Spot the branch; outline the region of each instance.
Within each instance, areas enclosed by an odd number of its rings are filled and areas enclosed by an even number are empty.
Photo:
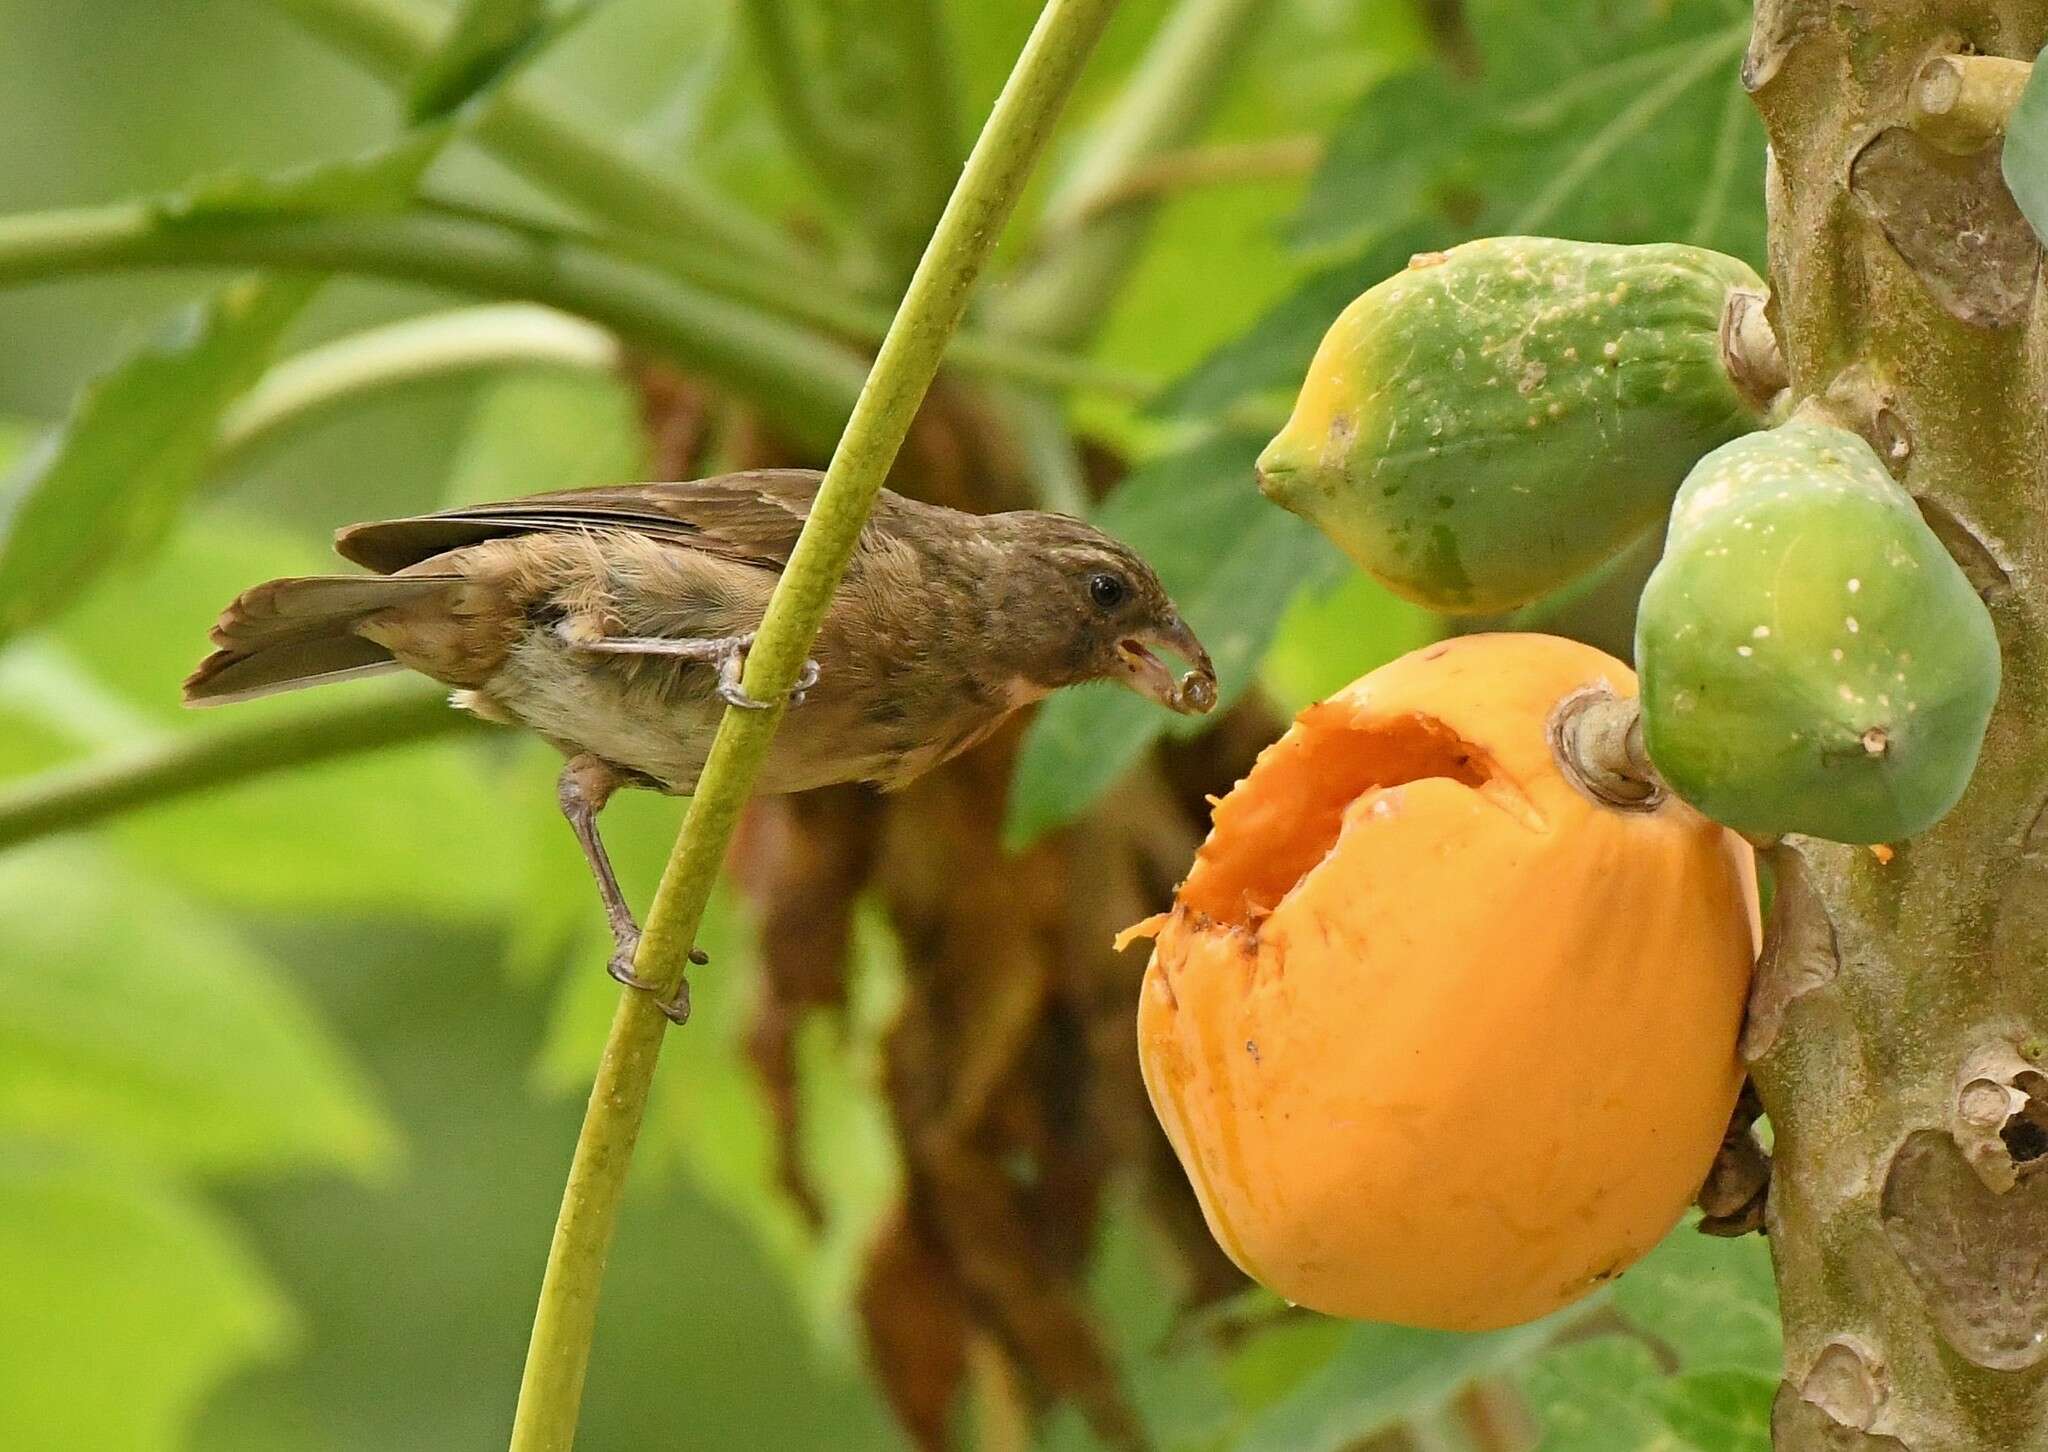
[[[438,213],[333,217],[232,217],[165,224],[147,203],[125,204],[0,218],[0,286],[67,275],[140,267],[245,267],[367,274],[441,286],[472,294],[532,300],[586,317],[681,366],[707,374],[756,403],[800,444],[828,448],[858,395],[863,371],[855,354],[815,334],[687,286],[660,271],[577,241],[536,232],[521,232],[477,218]]]
[[[1955,155],[1969,155],[1982,151],[1999,140],[2033,70],[2029,62],[1987,55],[1942,55],[1928,60],[1916,74],[1909,90],[1908,115],[1909,126],[1934,145]]]
[[[1136,164],[1116,182],[1089,200],[1074,222],[1082,226],[1134,203],[1163,201],[1192,189],[1301,178],[1316,170],[1325,152],[1323,139],[1316,136],[1297,136],[1189,147],[1161,152]]]
[[[0,851],[46,836],[88,828],[113,815],[303,765],[480,728],[475,719],[449,708],[444,694],[372,695],[323,712],[186,732],[143,750],[56,769],[0,788]]]
[[[425,379],[511,366],[610,372],[618,367],[622,351],[610,333],[587,322],[532,304],[508,303],[449,310],[375,327],[310,349],[274,367],[226,416],[216,448],[216,463],[263,448],[283,433],[346,403]]]
[[[1165,23],[1108,117],[1097,127],[1087,151],[1046,209],[1041,229],[1062,238],[1055,250],[1014,284],[1000,315],[1006,330],[1045,342],[1074,346],[1094,333],[1145,245],[1158,207],[1157,199],[1106,206],[1132,175],[1162,152],[1188,144],[1206,127],[1225,91],[1225,82],[1273,6],[1270,0],[1182,0]]]
[[[773,264],[818,286],[834,287],[817,260],[775,229],[686,173],[650,161],[619,140],[619,127],[586,114],[573,99],[530,75],[510,82],[493,98],[475,124],[475,139],[504,163],[538,185],[611,222]],[[272,4],[393,87],[403,88],[435,49],[446,21],[436,8],[419,0],[271,0]]]
[[[741,810],[755,783],[782,711],[882,484],[941,361],[946,342],[1071,89],[1117,0],[1049,0],[963,171],[883,343],[749,653],[743,687],[775,710],[726,712],[648,916],[633,968],[657,992],[623,992],[591,1094],[550,1251],[513,1429],[513,1452],[564,1452],[573,1442],[603,1269],[667,1022],[656,997],[674,993]],[[641,1359],[658,1364],[658,1346]]]

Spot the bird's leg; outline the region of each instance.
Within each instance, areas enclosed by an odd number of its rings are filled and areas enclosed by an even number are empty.
[[[713,638],[684,638],[605,636],[586,638],[566,619],[556,629],[561,639],[574,649],[603,654],[650,655],[715,664],[718,669],[717,695],[729,705],[748,710],[766,710],[769,704],[750,696],[740,683],[747,655],[756,632]],[[801,705],[808,690],[816,684],[821,669],[815,659],[806,659],[790,695],[789,705]]]
[[[634,963],[641,932],[623,895],[595,820],[623,780],[617,770],[596,755],[583,753],[569,759],[558,778],[558,801],[597,883],[615,948],[607,966],[608,973],[623,985],[650,992],[659,986],[636,975]],[[657,1000],[662,1010],[674,1023],[686,1022],[690,1011],[689,987],[686,979],[678,984],[674,998]],[[700,951],[692,949],[688,959],[698,965],[708,961]]]

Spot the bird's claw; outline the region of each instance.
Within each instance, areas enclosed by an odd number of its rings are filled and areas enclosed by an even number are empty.
[[[735,637],[732,647],[720,660],[717,696],[729,706],[746,710],[767,710],[772,704],[754,697],[743,688],[742,677],[747,654],[754,638],[751,632],[744,636]],[[815,659],[806,659],[787,700],[790,706],[802,705],[807,693],[818,681],[821,669]]]
[[[691,1011],[690,987],[686,977],[679,981],[672,995],[661,997],[661,985],[642,977],[635,971],[634,962],[640,936],[637,930],[629,935],[621,933],[613,954],[607,964],[608,974],[623,986],[656,995],[656,1003],[665,1016],[678,1025],[688,1022]],[[688,963],[704,967],[710,960],[701,949],[692,948],[688,955]]]
[[[819,663],[814,659],[806,659],[800,671],[789,698],[789,704],[794,707],[803,704],[809,690],[816,685],[821,673]]]

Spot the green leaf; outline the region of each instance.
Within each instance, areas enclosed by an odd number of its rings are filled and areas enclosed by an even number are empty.
[[[127,1167],[115,1167],[0,1139],[0,1370],[0,1446],[106,1452],[171,1452],[186,1445],[186,1424],[212,1388],[245,1362],[280,1355],[292,1330],[289,1310],[260,1268],[209,1211]]]
[[[1473,1378],[1493,1374],[1530,1356],[1557,1334],[1560,1318],[1554,1317],[1509,1330],[1470,1334],[1428,1331],[1371,1323],[1355,1324],[1333,1356],[1286,1397],[1254,1418],[1233,1452],[1342,1452],[1413,1416],[1434,1409]]]
[[[415,123],[433,121],[453,113],[494,88],[596,9],[603,0],[582,0],[552,8],[545,0],[464,0],[440,44],[415,75],[407,99],[408,117]]]
[[[1522,1378],[1524,1391],[1545,1434],[1537,1452],[1696,1452],[1668,1425],[1661,1408],[1664,1377],[1650,1349],[1639,1340],[1618,1336],[1604,1337],[1559,1347],[1530,1363]]]
[[[2001,159],[2005,183],[2039,238],[2048,241],[2048,69],[2037,60],[2016,106],[2007,121]]]
[[[482,390],[450,472],[446,496],[451,505],[510,498],[544,491],[630,482],[645,476],[647,444],[635,397],[619,379],[607,376],[558,373],[533,373],[507,377]]]
[[[1356,241],[1392,223],[1412,226],[1441,203],[1445,177],[1467,159],[1479,113],[1466,84],[1453,76],[1444,64],[1424,62],[1420,67],[1382,77],[1333,131],[1323,161],[1292,225],[1295,240],[1318,245]],[[1372,280],[1388,275],[1384,268]]]
[[[1782,1372],[1782,1345],[1778,1305],[1768,1250],[1762,1237],[1719,1238],[1702,1235],[1689,1222],[1675,1229],[1660,1246],[1621,1278],[1614,1291],[1617,1306],[1630,1321],[1674,1352],[1688,1371],[1744,1371],[1775,1380]]]
[[[164,225],[201,225],[211,221],[253,215],[318,216],[396,210],[410,201],[424,172],[452,137],[451,127],[421,127],[397,139],[353,156],[327,159],[273,173],[226,170],[206,175],[154,203],[156,214]]]
[[[224,411],[261,373],[279,338],[316,286],[310,279],[240,282],[180,314],[168,333],[86,387],[67,422],[29,453],[0,485],[0,640],[58,612],[100,571],[149,549],[167,533],[178,511],[202,479]]]
[[[1442,638],[1443,618],[1396,596],[1361,571],[1352,571],[1339,586],[1325,594],[1306,592],[1297,598],[1283,619],[1261,670],[1261,684],[1279,709],[1290,714],[1328,696],[1372,670],[1400,656]]]
[[[280,339],[320,283],[315,276],[244,280],[179,313],[162,336],[85,387],[67,420],[0,481],[0,640],[61,610],[93,576],[156,545],[206,474],[226,410],[266,368]],[[307,215],[384,209],[404,204],[451,133],[446,127],[425,129],[358,157],[322,162],[275,175],[228,173],[208,177],[154,204],[160,227],[189,227],[246,214]]]
[[[66,844],[0,857],[0,961],[11,966],[0,978],[0,1127],[208,1170],[303,1164],[373,1170],[388,1164],[394,1150],[391,1132],[366,1085],[275,967],[208,914],[105,853]]]
[[[502,921],[520,900],[517,835],[506,828],[520,813],[561,830],[548,778],[517,780],[478,742],[427,742],[262,777],[123,816],[106,831],[158,875],[241,908],[340,909],[387,914],[408,909]],[[389,690],[390,682],[363,682],[201,713],[180,707],[177,685],[207,648],[206,629],[235,593],[270,576],[334,570],[332,556],[236,508],[192,514],[147,568],[106,578],[43,639],[18,643],[0,668],[0,706],[68,732],[73,753],[134,751],[165,735],[321,710],[321,699]],[[0,775],[48,767],[50,759],[0,731]]]
[[[1375,86],[1341,125],[1297,222],[1298,241],[1333,246],[1374,232],[1423,210],[1461,219],[1468,234],[1531,233],[1620,242],[1682,240],[1761,262],[1763,247],[1762,174],[1765,138],[1736,72],[1751,26],[1750,7],[1735,0],[1571,0],[1535,8],[1517,0],[1478,0],[1467,12],[1481,61],[1477,80],[1459,80],[1443,66]]]
[[[1322,338],[1339,313],[1363,291],[1404,268],[1413,255],[1445,246],[1453,235],[1442,221],[1424,220],[1404,224],[1354,258],[1315,272],[1250,327],[1218,348],[1153,400],[1148,411],[1165,416],[1196,418],[1213,416],[1248,396],[1274,394],[1283,418]]]
[[[1008,808],[1005,840],[1015,848],[1080,815],[1166,731],[1192,734],[1217,717],[1248,685],[1289,604],[1301,590],[1326,587],[1342,577],[1345,567],[1333,547],[1301,520],[1267,503],[1256,490],[1252,465],[1264,440],[1234,433],[1152,462],[1130,475],[1101,508],[1095,522],[1149,560],[1215,662],[1220,701],[1209,718],[1179,718],[1119,687],[1095,687],[1061,692],[1039,709],[1022,750]]]
[[[1670,1429],[1699,1452],[1771,1452],[1771,1406],[1778,1384],[1776,1376],[1736,1370],[1688,1373],[1668,1379],[1659,1390],[1658,1400]]]

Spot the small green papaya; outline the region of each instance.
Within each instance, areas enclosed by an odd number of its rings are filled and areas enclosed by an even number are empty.
[[[1763,425],[1762,403],[1732,382],[1721,344],[1724,322],[1764,296],[1763,282],[1739,259],[1675,244],[1624,246],[1504,236],[1422,256],[1354,301],[1329,329],[1306,377],[1290,421],[1258,460],[1261,488],[1273,501],[1306,518],[1395,593],[1442,612],[1487,613],[1516,608],[1550,592],[1611,557],[1661,519],[1685,473],[1709,448]]]
[[[1770,835],[1795,832],[1858,845],[1887,842],[1925,831],[1954,805],[1971,777],[1999,686],[2000,652],[1991,618],[1973,586],[1868,444],[1845,429],[1797,419],[1724,445],[1697,464],[1676,496],[1666,550],[1641,596],[1636,637],[1645,747],[1670,787],[1699,811],[1737,830]]]

